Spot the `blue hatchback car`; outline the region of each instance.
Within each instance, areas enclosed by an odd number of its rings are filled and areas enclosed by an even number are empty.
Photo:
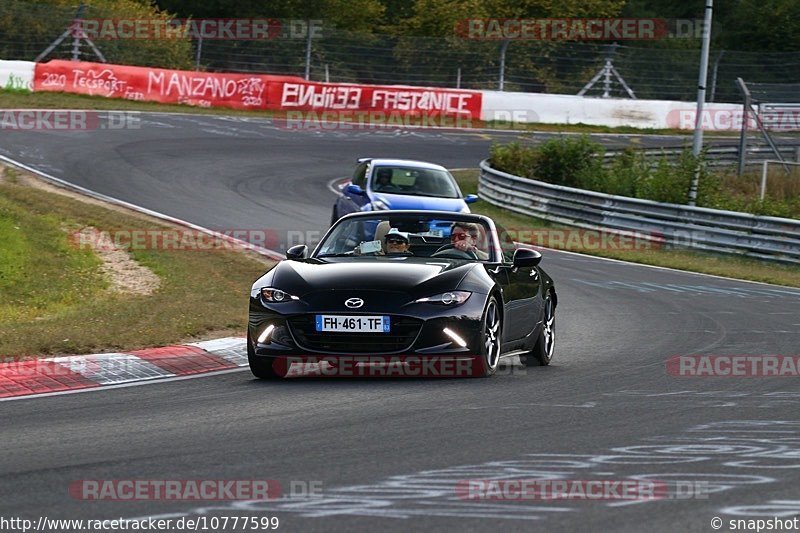
[[[332,211],[331,224],[343,216],[353,212],[381,210],[431,210],[470,213],[468,204],[477,201],[478,197],[472,194],[463,196],[453,176],[442,166],[430,163],[410,160],[360,158],[350,183],[345,186],[335,204]]]

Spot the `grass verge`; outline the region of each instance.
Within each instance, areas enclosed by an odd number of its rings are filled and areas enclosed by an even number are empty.
[[[207,108],[178,104],[164,104],[123,99],[54,92],[37,92],[0,90],[0,109],[78,109],[109,110],[188,113],[214,115],[220,114],[271,117],[274,113],[262,111],[247,111],[222,108]]]
[[[114,206],[109,207],[42,183],[36,178],[6,168],[0,176],[0,280],[0,357],[121,351],[244,333],[247,319],[247,297],[249,285],[272,264],[254,254],[229,250],[167,249],[156,247],[130,247],[131,257],[161,278],[160,288],[150,296],[114,292],[101,270],[101,261],[90,248],[71,243],[69,232],[89,226],[108,232],[176,230],[160,221]]]
[[[585,239],[565,239],[563,245],[552,246],[558,249],[638,263],[740,279],[796,287],[800,287],[800,267],[782,265],[754,259],[682,249],[615,249],[608,247],[592,246],[593,242],[587,243]],[[580,231],[579,229],[555,224],[530,216],[526,216],[497,207],[484,201],[471,205],[472,212],[489,216],[509,230],[557,230],[562,229]],[[452,171],[464,194],[477,194],[479,170],[474,169]]]

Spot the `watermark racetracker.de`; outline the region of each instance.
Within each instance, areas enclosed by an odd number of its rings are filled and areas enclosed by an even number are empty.
[[[725,377],[729,378],[776,377],[800,377],[800,356],[786,355],[681,355],[669,358],[666,362],[666,370],[669,375],[676,377]]]
[[[478,40],[497,40],[582,41],[658,40],[672,38],[699,38],[703,36],[704,21],[699,19],[625,18],[476,18],[459,20],[455,25],[455,34],[463,39]]]
[[[274,249],[283,246],[289,247],[299,244],[313,245],[321,240],[327,230],[281,230],[269,228],[226,228],[216,230],[212,233],[188,228],[122,228],[110,230],[74,230],[69,233],[69,242],[78,249],[111,251],[116,250],[221,251],[248,249],[255,247]],[[665,245],[660,233],[612,232],[571,228],[510,227],[506,230],[508,237],[524,246],[528,246],[589,251],[636,251],[660,249]]]
[[[690,499],[707,499],[710,488],[707,482],[687,480],[669,483],[657,480],[623,479],[601,479],[587,480],[533,478],[529,479],[471,479],[457,481],[455,492],[459,499],[478,501],[541,501],[564,500],[605,501],[621,500],[644,501],[667,499],[685,500]]]
[[[75,20],[70,27],[72,35],[99,41],[106,40],[172,40],[176,39],[241,40],[300,39],[309,37],[318,39],[322,37],[323,20],[317,19],[237,18],[201,18],[197,19],[131,18],[96,18]]]
[[[53,110],[43,109],[1,109],[0,114],[0,131],[43,132],[80,132],[102,130],[128,130],[141,128],[141,120],[139,114],[134,112],[116,111]]]

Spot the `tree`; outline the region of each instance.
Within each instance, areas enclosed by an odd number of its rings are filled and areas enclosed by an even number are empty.
[[[720,23],[722,30],[718,41],[720,46],[726,49],[781,52],[796,51],[800,48],[800,3],[795,0],[740,0],[732,11],[721,19]]]
[[[0,33],[3,37],[0,43],[0,57],[32,60],[68,28],[76,14],[76,2],[72,0],[41,0],[34,2],[23,0],[4,0],[0,6]],[[94,39],[95,43],[110,63],[175,68],[190,68],[192,64],[192,46],[189,39],[174,38],[170,39]],[[109,21],[130,20],[168,20],[174,16],[161,10],[149,2],[133,0],[90,0],[82,16],[86,19],[100,19]],[[46,59],[71,57],[72,38],[69,38]],[[82,49],[87,55],[81,58],[88,60],[94,59],[84,43]]]
[[[416,0],[414,4],[414,13],[406,22],[411,32],[429,36],[442,36],[453,35],[456,24],[464,19],[491,18],[541,18],[580,17],[603,18],[617,15],[624,6],[625,0]]]
[[[291,19],[323,19],[323,27],[335,27],[340,29],[359,31],[370,33],[380,24],[385,7],[379,0],[274,0],[268,3],[261,0],[201,0],[197,1],[175,0],[157,0],[157,4],[161,7],[175,12],[181,17],[208,18],[268,18]]]

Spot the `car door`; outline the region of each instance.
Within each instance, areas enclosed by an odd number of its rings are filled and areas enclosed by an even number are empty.
[[[538,296],[541,282],[540,275],[537,267],[527,267],[513,268],[513,261],[514,252],[517,247],[508,231],[497,225],[497,230],[507,277],[503,285],[505,329],[505,343],[525,338],[533,332],[540,318],[541,306]]]
[[[369,166],[369,162],[363,162],[357,166],[351,179],[351,184],[359,186],[364,191],[364,195],[356,195],[345,190],[339,199],[338,212],[340,216],[360,211],[362,207],[371,201],[366,193],[367,173]]]

